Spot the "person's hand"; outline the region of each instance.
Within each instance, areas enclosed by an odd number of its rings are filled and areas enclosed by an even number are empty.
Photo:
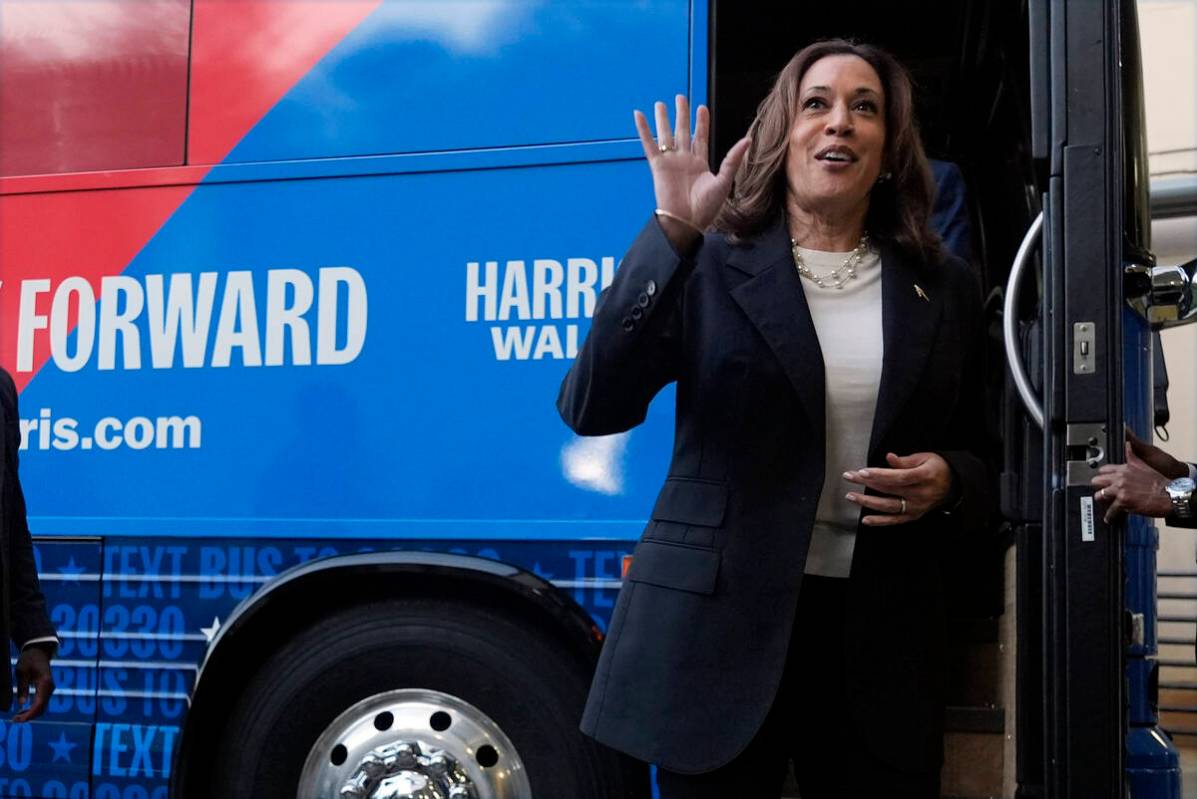
[[[657,208],[687,221],[693,228],[668,217],[659,217],[662,226],[675,248],[685,250],[714,221],[731,190],[734,177],[751,141],[745,136],[728,151],[717,173],[711,173],[708,158],[710,117],[708,109],[701,104],[697,111],[694,135],[690,133],[690,106],[687,98],[679,94],[676,98],[676,129],[671,132],[667,106],[661,101],[654,105],[657,139],[653,138],[646,116],[638,110],[634,111],[635,124],[652,173]]]
[[[871,467],[844,472],[844,480],[866,486],[886,496],[868,495],[862,492],[849,492],[846,499],[878,513],[864,515],[862,524],[873,526],[897,525],[913,521],[945,503],[951,492],[952,482],[951,469],[943,457],[935,453],[921,452],[905,456],[887,453],[887,461],[892,468],[877,468]]]
[[[1187,477],[1189,473],[1187,465],[1173,457],[1163,450],[1148,443],[1137,437],[1133,431],[1127,428],[1125,432],[1126,440],[1134,454],[1153,470],[1171,479]]]
[[[49,656],[43,648],[32,644],[21,651],[15,670],[17,679],[17,709],[23,708],[29,701],[29,689],[31,685],[35,687],[36,693],[32,703],[29,707],[15,714],[12,718],[12,722],[21,723],[37,718],[45,712],[55,687],[51,673]]]
[[[1166,516],[1172,509],[1171,500],[1165,489],[1170,479],[1140,458],[1133,445],[1126,452],[1127,463],[1101,466],[1090,484],[1098,488],[1094,498],[1107,506],[1104,516],[1106,523],[1112,522],[1120,514],[1126,512],[1157,518]]]

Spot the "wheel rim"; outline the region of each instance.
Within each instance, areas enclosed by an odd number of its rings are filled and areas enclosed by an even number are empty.
[[[425,689],[400,689],[370,696],[349,708],[329,724],[310,750],[300,776],[298,799],[530,799],[532,793],[521,758],[499,726],[478,708],[452,695]]]

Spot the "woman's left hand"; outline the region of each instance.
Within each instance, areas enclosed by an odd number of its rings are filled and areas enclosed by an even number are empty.
[[[896,525],[913,521],[945,503],[951,493],[952,473],[946,461],[936,453],[922,452],[904,456],[888,452],[887,461],[892,468],[869,467],[844,473],[845,480],[871,488],[883,496],[867,495],[862,492],[849,492],[846,499],[878,513],[866,514],[862,519],[863,524],[873,526]]]

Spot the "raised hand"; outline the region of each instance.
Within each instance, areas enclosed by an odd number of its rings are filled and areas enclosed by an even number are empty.
[[[654,108],[657,136],[653,137],[646,116],[638,110],[634,112],[635,123],[652,173],[657,208],[685,221],[681,223],[667,217],[661,218],[662,225],[675,247],[684,248],[713,223],[730,192],[734,176],[750,144],[749,137],[743,138],[728,151],[717,173],[712,173],[708,159],[710,118],[708,109],[701,104],[697,110],[694,134],[690,132],[690,106],[687,98],[680,94],[676,96],[676,128],[671,131],[667,106],[662,102],[656,102]]]

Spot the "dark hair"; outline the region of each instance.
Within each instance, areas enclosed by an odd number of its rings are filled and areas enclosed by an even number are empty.
[[[799,109],[799,88],[806,71],[819,59],[834,55],[855,55],[871,65],[879,77],[884,91],[886,135],[882,169],[892,173],[892,178],[878,182],[872,190],[865,226],[873,240],[890,244],[931,261],[940,254],[941,240],[928,226],[935,189],[914,116],[911,78],[903,66],[890,54],[875,46],[838,38],[816,41],[799,51],[780,72],[771,90],[759,106],[750,130],[752,143],[737,172],[734,191],[721,210],[714,226],[738,240],[763,231],[785,207],[785,166],[790,129]]]

